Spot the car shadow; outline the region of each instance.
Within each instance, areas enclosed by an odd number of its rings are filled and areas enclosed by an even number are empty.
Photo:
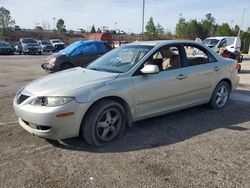
[[[48,140],[49,143],[57,147],[69,150],[73,150],[82,151],[102,153],[125,152],[148,149],[158,147],[165,146],[181,142],[217,129],[226,129],[232,131],[245,131],[249,129],[237,125],[239,124],[250,121],[250,110],[249,106],[250,104],[235,100],[230,100],[228,106],[219,110],[213,110],[209,109],[204,105],[165,115],[145,120],[135,123],[133,127],[129,128],[125,131],[125,134],[108,145],[98,148],[90,146],[80,137],[59,141]],[[250,91],[238,90],[237,92],[250,96]]]

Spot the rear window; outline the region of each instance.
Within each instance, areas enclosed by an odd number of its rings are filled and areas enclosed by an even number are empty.
[[[229,46],[233,45],[235,41],[235,38],[233,37],[229,38],[227,38],[226,41],[226,45]]]
[[[187,58],[187,66],[191,66],[203,64],[209,63],[209,58],[207,54],[207,52],[200,48],[195,46],[189,45],[185,45],[185,50]]]

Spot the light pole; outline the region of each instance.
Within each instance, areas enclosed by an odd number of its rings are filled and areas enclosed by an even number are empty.
[[[145,4],[145,0],[143,0],[143,6],[142,19],[142,38],[144,34],[144,18]]]
[[[246,10],[250,8],[249,6],[248,8],[244,8],[243,11],[241,22],[238,34],[238,37],[240,37],[241,30],[244,18],[245,12]]]
[[[53,16],[54,26],[54,31],[56,29],[55,22],[56,18],[54,17]]]

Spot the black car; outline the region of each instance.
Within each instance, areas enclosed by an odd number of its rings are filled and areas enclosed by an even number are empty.
[[[99,57],[112,49],[112,47],[107,43],[103,41],[98,41],[94,40],[86,41],[81,40],[74,43],[62,50],[57,53],[53,54],[47,58],[47,62],[43,64],[42,63],[42,68],[47,71],[50,72],[54,72],[74,67],[81,66],[83,67],[87,65]]]
[[[14,50],[13,46],[9,44],[9,43],[4,41],[0,41],[0,55],[13,55],[15,50]]]

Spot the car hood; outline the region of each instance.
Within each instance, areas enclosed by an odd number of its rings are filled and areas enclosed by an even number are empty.
[[[71,91],[74,90],[84,87],[102,82],[108,81],[116,78],[119,74],[120,73],[115,73],[103,72],[77,67],[79,68],[74,68],[63,71],[46,76],[32,82],[28,85],[24,89],[31,93],[38,96],[62,96]]]

